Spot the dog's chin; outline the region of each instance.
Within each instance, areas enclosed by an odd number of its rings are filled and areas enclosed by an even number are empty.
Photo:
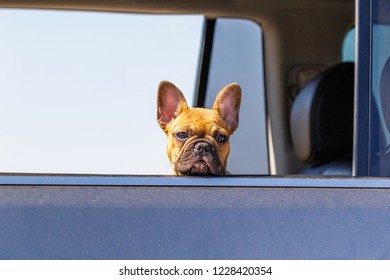
[[[177,171],[178,169],[179,174],[186,175],[197,176],[197,175],[201,176],[214,175],[209,167],[206,162],[202,161],[199,161],[190,166],[178,166]]]
[[[212,166],[208,165],[205,161],[199,161],[190,165],[184,166],[179,164],[176,169],[178,173],[178,174],[182,175],[195,176],[207,176],[224,175],[225,173],[222,167],[220,166]]]

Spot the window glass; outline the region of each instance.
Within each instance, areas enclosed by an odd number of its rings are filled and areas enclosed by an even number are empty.
[[[344,39],[342,50],[342,61],[345,62],[354,62],[355,60],[355,35],[356,31],[355,28],[353,28],[349,30]]]
[[[390,176],[390,42],[390,2],[383,0],[374,0],[373,6],[372,45],[372,93],[370,137],[371,159],[371,166],[370,175],[379,176]]]
[[[216,23],[206,100],[206,106],[211,107],[214,102],[217,93],[226,85],[233,82],[240,84],[242,88],[242,100],[240,112],[240,123],[238,129],[231,138],[231,150],[228,162],[228,170],[233,174],[269,174],[266,121],[262,48],[262,32],[259,25],[249,20],[233,19],[218,19]]]
[[[2,132],[0,139],[0,172],[9,172],[144,174],[162,174],[171,173],[165,150],[166,137],[156,122],[156,108],[157,88],[160,80],[169,80],[181,88],[189,104],[193,103],[194,89],[203,23],[203,16],[138,15],[109,13],[2,9],[0,13],[0,127]]]

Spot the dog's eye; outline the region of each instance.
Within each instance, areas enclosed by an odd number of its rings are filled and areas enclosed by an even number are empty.
[[[184,132],[178,132],[177,134],[176,132],[176,137],[181,140],[184,140],[188,138],[187,134]]]
[[[226,142],[227,138],[227,136],[223,135],[218,135],[217,138],[218,142],[222,143]]]

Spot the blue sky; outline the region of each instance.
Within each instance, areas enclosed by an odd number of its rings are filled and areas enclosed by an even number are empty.
[[[0,46],[0,124],[2,132],[0,139],[0,172],[34,172],[136,174],[165,174],[170,172],[165,150],[166,138],[156,122],[156,99],[158,83],[162,80],[171,80],[182,90],[191,105],[193,96],[203,22],[203,16],[134,15],[109,13],[41,11],[1,9],[0,14],[0,35],[2,39]]]

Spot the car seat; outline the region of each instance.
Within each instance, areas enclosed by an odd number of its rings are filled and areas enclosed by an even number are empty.
[[[354,102],[354,64],[350,62],[344,62],[331,67],[320,74],[305,85],[300,91],[292,106],[290,117],[290,126],[291,138],[297,157],[307,164],[307,168],[303,170],[302,174],[335,175],[352,175],[353,126]]]

